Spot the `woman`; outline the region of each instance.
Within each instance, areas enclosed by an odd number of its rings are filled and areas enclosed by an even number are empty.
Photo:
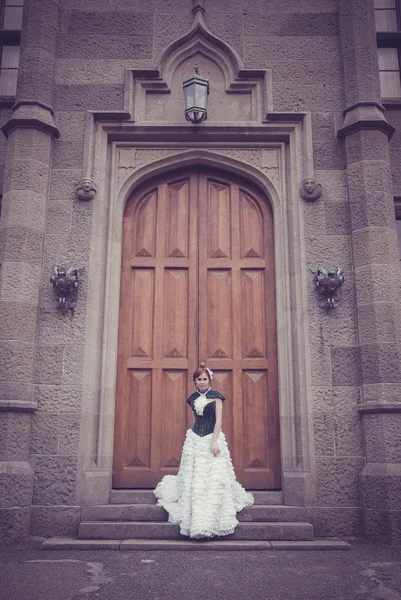
[[[169,521],[180,524],[180,534],[196,538],[208,538],[232,534],[238,522],[235,513],[254,503],[253,495],[249,493],[237,482],[224,434],[221,430],[224,396],[211,388],[212,373],[202,362],[200,367],[193,373],[193,379],[197,391],[190,395],[186,401],[192,408],[194,415],[194,426],[187,432],[182,454],[178,476],[166,475],[154,490],[159,505],[163,506],[169,514]]]

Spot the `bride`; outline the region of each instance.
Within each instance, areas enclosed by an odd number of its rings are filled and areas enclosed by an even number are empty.
[[[225,436],[221,430],[224,396],[217,391],[211,389],[212,372],[202,364],[193,374],[193,380],[197,391],[190,395],[186,401],[190,406],[194,415],[194,426],[187,431],[178,476],[166,475],[153,492],[158,501],[157,504],[163,506],[169,514],[169,522],[180,523],[180,533],[191,538],[209,538],[228,535],[233,533],[238,523],[236,513],[254,502],[253,496],[244,489],[236,479]]]

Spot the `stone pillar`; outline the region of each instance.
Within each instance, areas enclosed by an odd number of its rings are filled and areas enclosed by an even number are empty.
[[[357,301],[357,315],[362,403],[359,410],[363,423],[366,453],[366,460],[360,479],[365,521],[365,531],[368,538],[391,543],[401,542],[401,349],[400,276],[388,139],[394,130],[385,119],[381,102],[377,60],[373,0],[339,0],[340,30],[346,103],[343,127],[337,134],[344,139],[347,159],[347,176],[352,228],[352,245]]]
[[[29,461],[30,419],[36,408],[33,398],[34,371],[41,366],[35,364],[35,347],[37,336],[37,323],[42,267],[52,140],[58,133],[54,125],[51,106],[53,71],[57,25],[57,4],[50,0],[25,0],[21,39],[21,56],[16,103],[11,118],[1,130],[8,137],[4,181],[2,215],[0,223],[0,486],[0,542],[22,539],[29,534],[29,518],[34,475]]]

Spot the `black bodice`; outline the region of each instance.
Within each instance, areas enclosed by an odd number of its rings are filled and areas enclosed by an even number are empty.
[[[223,401],[225,400],[224,396],[219,392],[210,389],[206,394],[206,397],[211,400],[204,408],[203,415],[198,415],[195,410],[194,405],[194,401],[199,397],[200,393],[195,392],[188,397],[186,401],[192,408],[194,415],[194,424],[192,428],[193,432],[201,437],[208,435],[213,433],[216,421],[216,402],[211,399],[215,398],[219,398]]]

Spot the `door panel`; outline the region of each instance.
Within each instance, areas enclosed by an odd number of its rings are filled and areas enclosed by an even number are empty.
[[[113,486],[118,487],[154,487],[165,473],[177,473],[186,429],[192,425],[192,414],[183,401],[193,390],[191,373],[203,359],[216,374],[212,385],[226,396],[223,414],[223,429],[227,437],[238,479],[249,489],[272,489],[280,487],[279,431],[277,385],[273,226],[271,208],[258,190],[229,176],[203,171],[194,171],[179,177],[166,177],[139,192],[128,202],[124,216],[124,228],[120,311]]]

